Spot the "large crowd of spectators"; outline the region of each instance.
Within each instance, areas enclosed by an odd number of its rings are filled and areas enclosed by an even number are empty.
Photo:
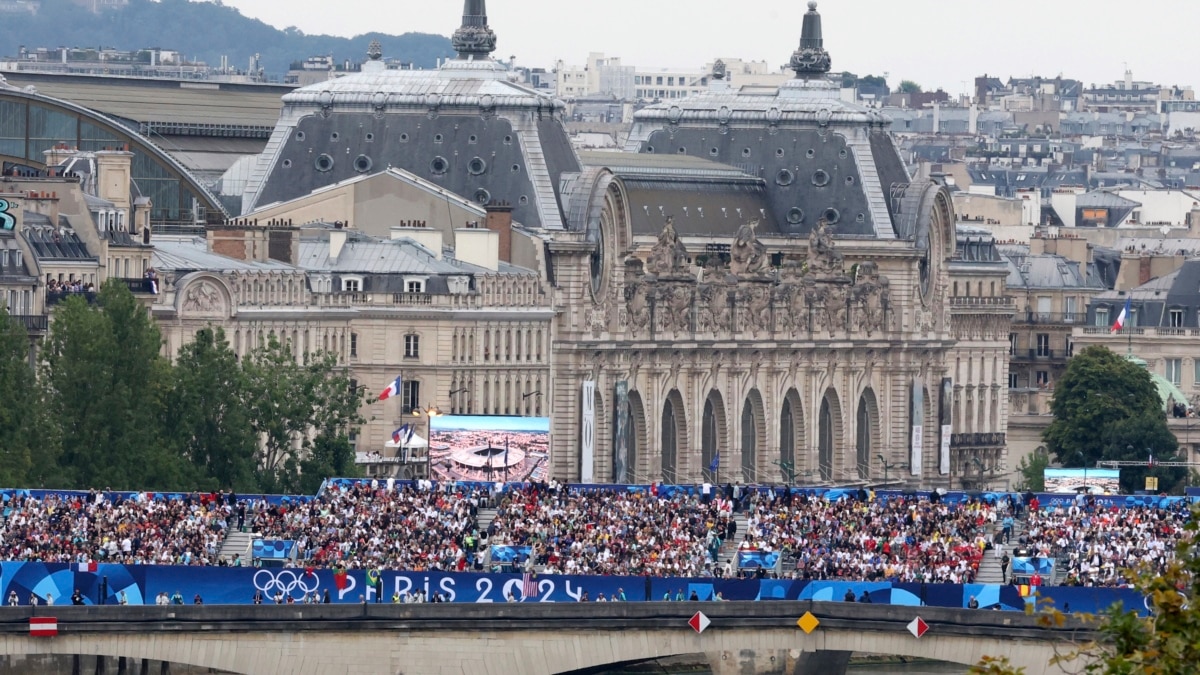
[[[1080,499],[1068,506],[1031,509],[1025,520],[1026,532],[1020,537],[1020,544],[1031,557],[1058,559],[1060,582],[1066,585],[1091,586],[1122,586],[1129,582],[1127,571],[1138,568],[1159,574],[1173,558],[1178,544],[1186,535],[1185,526],[1190,514],[1187,505],[1182,503],[1174,508],[1134,506],[1119,509],[1099,506],[1092,500]]]
[[[263,502],[255,503],[249,528],[265,538],[295,541],[300,557],[324,567],[375,568],[411,570],[465,570],[479,545],[476,520],[481,494],[477,491],[462,491],[448,483],[440,488],[421,489],[410,486],[392,490],[378,484],[362,483],[350,487],[330,486],[316,499],[300,504],[273,505]]]
[[[17,494],[4,503],[0,534],[0,559],[12,561],[194,565],[253,565],[239,554],[220,555],[226,533],[237,528],[265,539],[294,541],[298,564],[319,567],[427,571],[536,570],[544,573],[692,577],[737,575],[735,551],[759,554],[757,560],[781,560],[776,568],[754,571],[799,579],[973,583],[986,550],[1059,561],[1058,583],[1115,587],[1128,583],[1125,570],[1139,565],[1160,572],[1173,557],[1189,516],[1188,506],[1105,508],[1088,499],[1049,508],[1011,498],[994,503],[972,500],[960,504],[910,495],[879,499],[863,491],[835,500],[783,490],[753,491],[712,486],[691,495],[681,491],[570,490],[554,482],[506,490],[469,488],[458,484],[421,482],[415,485],[368,482],[329,485],[318,497],[273,503],[218,494],[178,495],[168,499],[142,493],[126,497],[110,492],[34,497]],[[477,513],[485,506],[495,507],[495,517],[481,528]],[[492,551],[517,551],[517,555],[493,561]],[[1008,538],[1016,515],[1024,525]]]
[[[12,561],[35,561],[61,563],[92,562],[138,564],[202,565],[218,564],[218,554],[233,509],[228,501],[219,496],[193,494],[170,500],[157,500],[144,493],[127,498],[116,497],[112,493],[92,492],[68,497],[49,495],[42,499],[25,496],[14,497],[4,504],[4,516],[0,528],[0,559]]]
[[[747,531],[738,549],[780,552],[791,569],[786,573],[801,579],[958,583],[972,583],[997,523],[999,508],[977,500],[959,506],[910,496],[887,500],[851,499],[829,501],[819,497],[777,494],[772,498],[760,494],[750,500]]]
[[[650,493],[634,493],[615,491],[570,491],[562,487],[533,485],[523,490],[504,494],[487,532],[491,545],[531,546],[533,563],[552,573],[581,574],[668,576],[714,576],[724,572],[717,564],[721,542],[733,534],[732,501],[720,495],[690,496],[680,493],[669,498]]]

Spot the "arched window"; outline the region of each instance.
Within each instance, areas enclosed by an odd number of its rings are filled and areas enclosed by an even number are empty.
[[[757,427],[753,407],[749,399],[744,402],[741,418],[741,467],[743,480],[749,483],[757,483]]]
[[[819,415],[818,446],[818,457],[821,480],[828,481],[833,479],[834,426],[834,421],[829,399],[826,397],[822,402]]]
[[[865,394],[859,405],[857,415],[856,435],[857,441],[856,456],[858,475],[860,479],[870,479],[871,442],[872,428],[871,414]]]
[[[794,480],[795,464],[795,430],[794,415],[791,400],[785,398],[780,419],[780,453],[779,462],[783,481],[788,482]]]
[[[714,409],[713,401],[710,397],[705,403],[703,410],[701,438],[701,448],[702,476],[706,482],[715,482],[719,473],[719,450],[717,446],[718,432],[716,415]]]
[[[668,400],[664,406],[661,426],[662,430],[662,447],[661,470],[663,483],[676,484],[677,450],[676,425],[676,412],[672,401]]]

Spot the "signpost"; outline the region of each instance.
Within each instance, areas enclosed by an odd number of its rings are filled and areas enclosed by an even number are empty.
[[[58,633],[57,619],[53,617],[31,617],[29,621],[29,635],[32,637],[55,637]]]

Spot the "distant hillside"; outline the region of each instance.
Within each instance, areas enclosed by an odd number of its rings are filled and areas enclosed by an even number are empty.
[[[19,47],[108,47],[124,50],[157,47],[179,51],[188,58],[219,66],[221,55],[227,56],[231,66],[246,70],[251,56],[260,53],[263,66],[270,75],[284,75],[291,63],[311,56],[333,54],[336,63],[364,61],[369,41],[379,39],[386,58],[415,63],[419,67],[434,67],[437,59],[454,55],[448,37],[410,32],[397,36],[375,33],[349,38],[306,34],[294,28],[280,30],[258,20],[245,17],[236,9],[211,2],[195,2],[187,0],[130,0],[126,7],[94,14],[69,0],[42,0],[38,14],[6,14],[0,37],[0,55],[16,55]]]

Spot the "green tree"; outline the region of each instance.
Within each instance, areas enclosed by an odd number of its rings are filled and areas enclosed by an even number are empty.
[[[57,434],[45,407],[44,397],[31,362],[31,343],[25,327],[10,316],[4,306],[0,304],[0,391],[5,392],[6,399],[0,409],[0,485],[17,487],[40,483],[36,478],[44,478],[57,460]]]
[[[1147,568],[1129,571],[1133,587],[1147,597],[1148,614],[1140,617],[1135,608],[1125,608],[1118,602],[1098,616],[1083,617],[1094,627],[1095,639],[1078,646],[1075,650],[1057,657],[1051,661],[1067,671],[1089,675],[1194,675],[1200,659],[1200,557],[1196,542],[1197,529],[1200,524],[1200,508],[1193,507],[1192,516],[1186,527],[1187,533],[1176,547],[1176,556],[1163,573]],[[1009,665],[1005,659],[986,658],[969,671],[972,675],[1021,675],[1022,671]],[[1065,617],[1060,613],[1052,610],[1043,616],[1043,623],[1062,625]]]
[[[1049,458],[1042,447],[1040,451],[1025,456],[1020,459],[1017,469],[1020,478],[1015,487],[1016,491],[1023,492],[1029,491],[1036,492],[1044,492],[1044,471],[1049,465]]]
[[[1172,458],[1177,450],[1177,443],[1168,430],[1161,400],[1148,370],[1104,347],[1094,346],[1084,349],[1072,358],[1064,375],[1056,384],[1051,407],[1054,419],[1043,434],[1047,447],[1059,463],[1066,467],[1094,466],[1096,462],[1104,460],[1148,460],[1150,447],[1160,459]],[[1135,469],[1122,471],[1124,489],[1130,489],[1147,472]],[[1159,467],[1154,475],[1169,477],[1172,487],[1187,476],[1182,472],[1165,472]]]
[[[180,489],[189,487],[184,463],[163,446],[162,429],[165,396],[169,387],[170,366],[160,354],[161,336],[145,310],[123,284],[110,281],[103,285],[94,308],[79,296],[68,298],[56,312],[43,353],[43,380],[48,388],[48,408],[62,427],[61,477],[71,486],[122,489]]]
[[[256,469],[260,489],[271,492],[299,490],[305,460],[314,471],[324,467],[336,468],[344,464],[344,453],[335,448],[337,438],[363,422],[359,410],[363,402],[359,391],[351,387],[349,379],[333,354],[320,353],[307,356],[301,365],[289,346],[271,335],[266,345],[254,351],[243,365],[247,378],[251,424],[260,441]],[[322,444],[317,456],[312,455],[318,438]]]
[[[923,91],[921,85],[911,80],[902,80],[899,85],[898,89],[898,93],[911,94],[921,93]]]
[[[180,349],[173,373],[173,383],[167,414],[167,434],[176,452],[191,461],[199,475],[207,476],[213,487],[246,492],[255,488],[254,462],[257,442],[250,420],[246,380],[237,357],[230,348],[223,329],[204,328],[197,333],[194,340]]]

